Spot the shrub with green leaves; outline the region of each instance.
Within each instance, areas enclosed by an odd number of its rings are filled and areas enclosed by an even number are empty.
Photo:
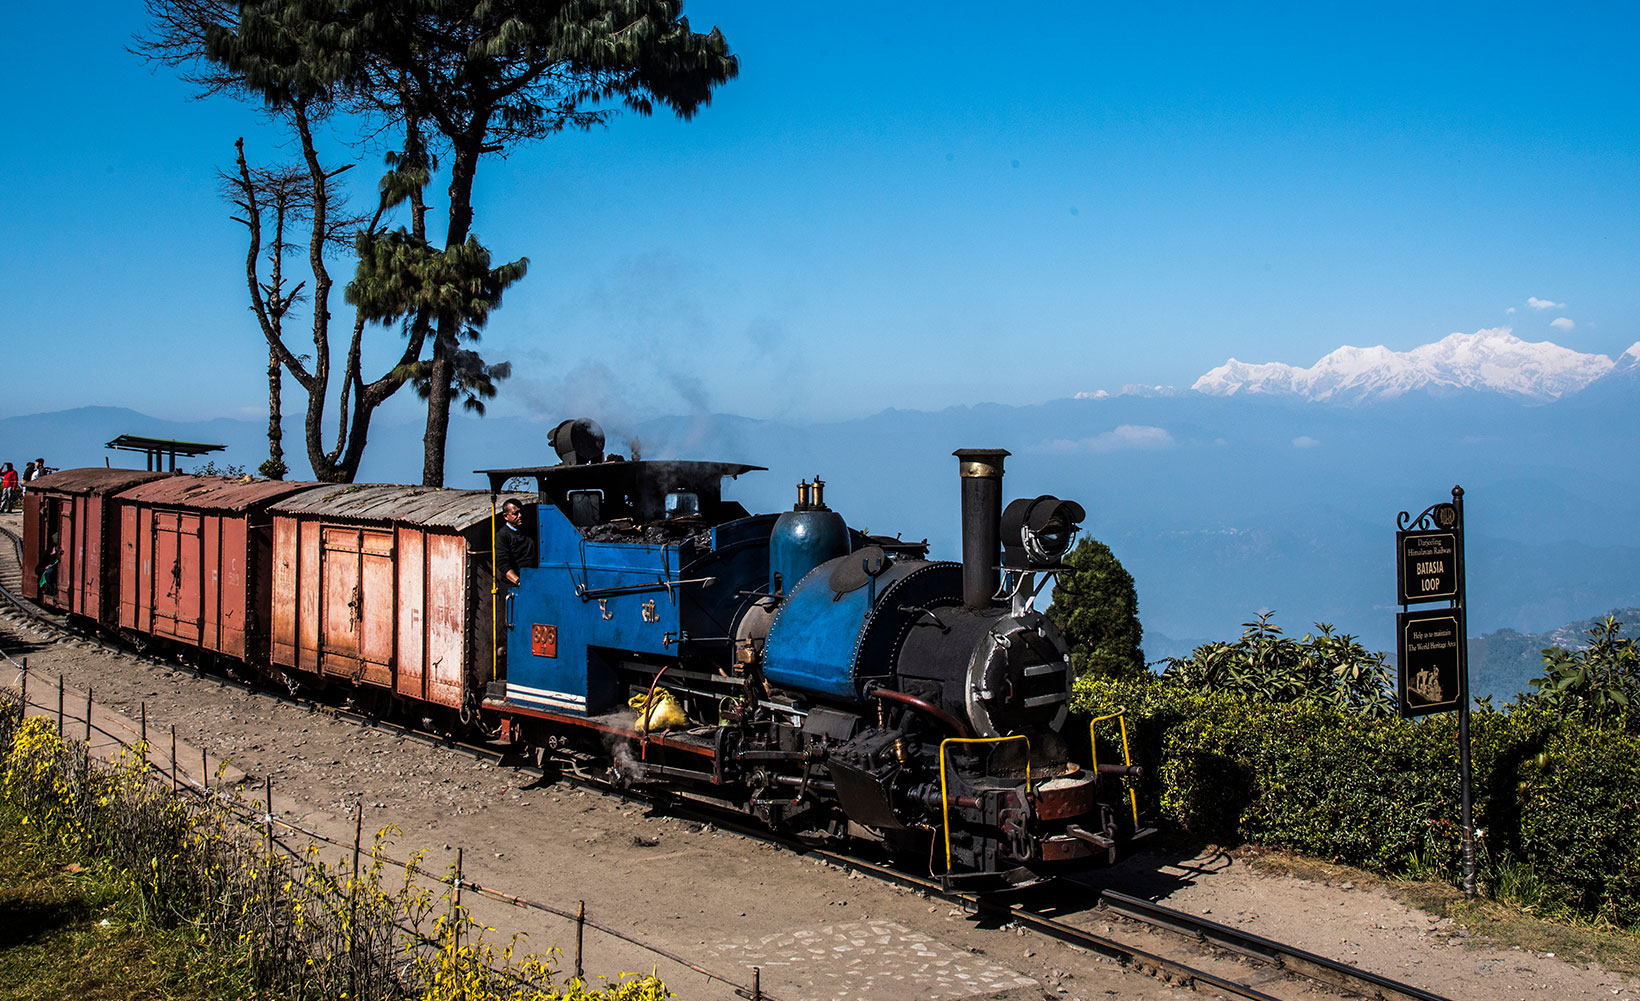
[[[1272,612],[1265,611],[1246,623],[1241,637],[1234,642],[1213,642],[1197,647],[1188,658],[1167,658],[1163,678],[1185,687],[1242,695],[1271,702],[1320,701],[1382,719],[1396,711],[1390,685],[1390,672],[1384,653],[1367,651],[1351,634],[1335,635],[1331,624],[1316,623],[1316,631],[1298,640],[1283,635],[1281,628],[1271,621]]]
[[[1141,809],[1205,840],[1228,844],[1248,842],[1284,848],[1385,873],[1459,881],[1461,874],[1460,790],[1456,713],[1409,720],[1369,714],[1321,698],[1279,702],[1255,694],[1201,688],[1155,677],[1129,680],[1086,678],[1077,681],[1074,707],[1093,716],[1125,709],[1135,758],[1150,777],[1140,785]],[[1529,700],[1498,710],[1484,705],[1471,715],[1471,752],[1481,880],[1494,893],[1529,886],[1539,907],[1633,926],[1640,918],[1640,736],[1612,724],[1561,715],[1543,702]]]
[[[1557,647],[1543,650],[1544,675],[1531,681],[1538,699],[1561,713],[1578,713],[1589,719],[1610,721],[1632,728],[1640,728],[1640,714],[1634,710],[1640,706],[1640,649],[1632,638],[1621,636],[1621,621],[1609,614],[1600,624],[1589,630],[1589,646],[1575,651]]]

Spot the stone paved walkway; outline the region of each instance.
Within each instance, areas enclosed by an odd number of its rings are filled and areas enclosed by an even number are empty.
[[[786,967],[802,967],[811,989],[801,995],[799,1001],[828,1001],[832,999],[927,999],[952,999],[1038,987],[1036,981],[1002,965],[938,941],[897,923],[882,920],[822,925],[812,929],[722,943],[720,950],[742,966],[762,966],[767,972]]]

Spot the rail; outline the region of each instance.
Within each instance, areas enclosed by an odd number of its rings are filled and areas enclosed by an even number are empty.
[[[970,893],[947,891],[938,883],[844,854],[811,850],[810,854],[818,855],[845,867],[964,905],[974,913],[994,915],[1012,922],[1020,927],[1112,959],[1126,966],[1147,967],[1181,981],[1212,987],[1226,994],[1255,1001],[1282,1001],[1258,989],[1114,938],[1068,924],[1018,906],[1004,907],[990,898]]]
[[[1409,1001],[1447,1001],[1439,995],[1340,962],[1150,901],[1106,889],[1101,895],[1101,905],[1114,913],[1193,938],[1199,941],[1335,987],[1384,998],[1403,998]]]

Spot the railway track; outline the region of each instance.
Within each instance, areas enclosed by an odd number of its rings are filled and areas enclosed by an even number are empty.
[[[1008,905],[993,897],[944,890],[937,882],[850,855],[780,842],[793,850],[960,905],[972,912],[1072,945],[1182,985],[1255,1001],[1284,1001],[1293,994],[1280,992],[1280,983],[1293,983],[1303,992],[1313,984],[1344,996],[1393,1001],[1449,1001],[1444,996],[1185,912],[1111,890],[1101,890],[1098,907],[1090,913],[1128,925],[1166,932],[1199,951],[1236,957],[1261,971],[1260,983],[1203,968],[1198,959],[1167,955],[1109,933],[1100,933],[1052,917],[1021,904]]]
[[[983,918],[1072,945],[1128,967],[1221,996],[1267,1001],[1288,1001],[1298,993],[1311,993],[1315,984],[1342,995],[1391,1001],[1447,1001],[1437,994],[1150,901],[1104,889],[1097,908],[1086,912],[1135,931],[1132,937],[1097,932],[999,898],[945,889],[937,882],[864,857],[822,848],[747,825],[737,816],[668,796],[662,801],[636,790],[623,790],[565,772],[564,779],[650,807],[657,806],[784,849],[951,903]],[[312,698],[303,698],[251,682],[215,674],[199,674],[219,686],[244,691],[341,718],[391,734],[433,744],[538,776],[546,770],[486,745],[465,742]],[[0,599],[56,638],[87,640],[108,647],[100,637],[89,637],[22,598],[16,591],[21,581],[20,539],[11,531],[0,526]],[[1150,929],[1165,933],[1179,944],[1179,953],[1170,955],[1134,941]],[[125,652],[174,671],[176,663],[121,648]],[[1225,972],[1225,955],[1240,961]]]
[[[26,614],[38,614],[38,609],[22,599],[19,593],[22,581],[21,539],[9,529],[0,526],[0,598],[8,605]]]
[[[72,630],[66,618],[48,612],[22,597],[20,592],[23,576],[20,536],[8,528],[0,527],[0,603],[21,614],[57,637],[87,641],[103,647],[108,646],[100,637],[91,636]]]

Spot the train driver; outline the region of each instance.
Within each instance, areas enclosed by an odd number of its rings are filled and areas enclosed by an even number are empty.
[[[496,535],[496,568],[504,588],[516,587],[520,582],[519,569],[526,567],[535,567],[538,561],[537,543],[524,529],[524,511],[522,503],[514,498],[509,498],[503,504],[503,525]]]

